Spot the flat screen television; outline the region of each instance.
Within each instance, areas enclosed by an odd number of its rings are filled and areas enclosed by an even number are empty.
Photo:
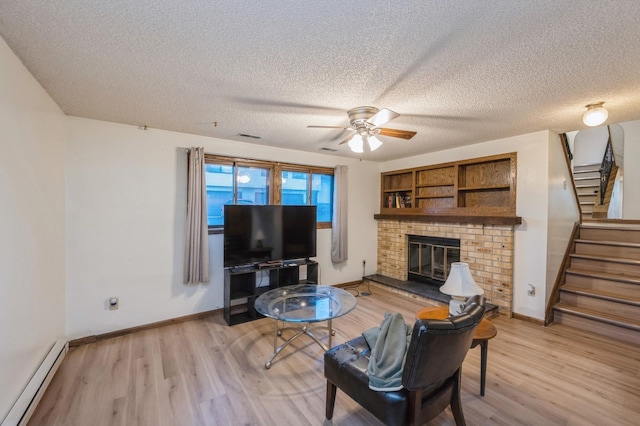
[[[282,261],[307,258],[316,256],[317,214],[317,206],[259,205],[224,205],[224,267],[230,267],[275,261]]]

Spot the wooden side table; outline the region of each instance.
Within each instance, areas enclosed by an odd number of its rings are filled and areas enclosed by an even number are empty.
[[[485,318],[483,318],[478,325],[475,330],[471,348],[474,348],[479,345],[481,349],[481,367],[480,390],[480,395],[484,397],[485,391],[486,369],[488,350],[488,341],[497,335],[497,330],[491,321]],[[449,310],[447,306],[430,306],[420,309],[416,314],[416,319],[445,319],[449,317]]]

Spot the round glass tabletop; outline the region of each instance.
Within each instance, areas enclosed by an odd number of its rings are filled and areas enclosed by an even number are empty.
[[[255,308],[257,312],[268,317],[287,322],[315,322],[324,321],[339,317],[348,313],[356,307],[356,298],[349,292],[337,287],[305,284],[282,287],[268,291],[259,296],[255,302]]]

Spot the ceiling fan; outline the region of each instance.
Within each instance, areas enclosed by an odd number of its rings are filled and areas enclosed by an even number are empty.
[[[353,152],[360,153],[364,152],[364,142],[366,141],[369,148],[372,152],[383,144],[376,136],[379,135],[400,138],[408,140],[415,136],[417,132],[379,127],[401,115],[386,108],[380,109],[369,106],[361,106],[352,109],[347,112],[350,122],[350,127],[332,126],[317,126],[311,125],[307,128],[335,128],[349,130],[355,132],[343,140],[340,144],[348,143],[349,147]]]

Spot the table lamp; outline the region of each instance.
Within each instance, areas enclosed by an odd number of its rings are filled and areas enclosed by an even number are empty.
[[[485,291],[476,284],[471,276],[468,263],[460,262],[453,262],[445,284],[440,287],[440,292],[452,296],[449,306],[449,314],[452,316],[460,315],[464,309],[466,300],[468,298],[475,295],[482,295]]]

